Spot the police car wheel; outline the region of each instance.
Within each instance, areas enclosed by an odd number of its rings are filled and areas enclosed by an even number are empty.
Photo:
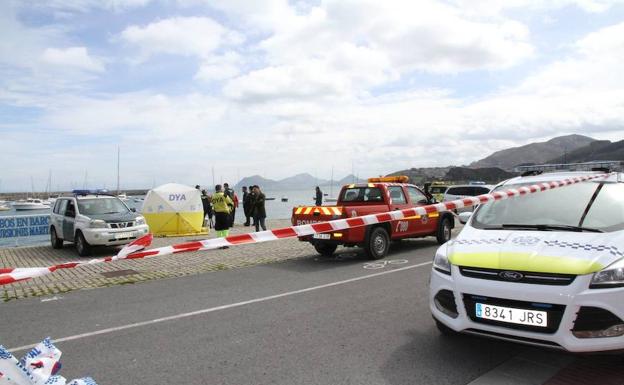
[[[331,257],[337,248],[337,244],[320,243],[316,243],[314,246],[315,250],[321,255],[327,257]]]
[[[63,246],[63,240],[58,238],[57,235],[56,231],[54,227],[51,227],[50,232],[50,237],[52,248],[57,249],[61,249]]]
[[[81,232],[76,233],[76,248],[79,255],[80,256],[89,256],[90,254],[90,247],[86,240]]]
[[[450,240],[451,238],[452,232],[451,223],[448,217],[445,217],[440,224],[436,235],[437,240],[439,244],[443,244]]]
[[[387,255],[389,248],[390,243],[390,239],[388,233],[384,228],[380,227],[376,227],[370,231],[369,235],[365,244],[364,247],[366,254],[370,259],[379,259],[383,258]]]

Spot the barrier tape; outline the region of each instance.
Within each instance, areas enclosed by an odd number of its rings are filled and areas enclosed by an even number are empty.
[[[128,259],[137,259],[181,253],[216,249],[221,247],[266,242],[282,239],[306,236],[387,222],[409,218],[414,216],[445,212],[465,207],[469,207],[494,201],[522,196],[549,190],[599,178],[605,178],[611,174],[599,174],[565,179],[560,181],[545,182],[461,199],[394,211],[296,226],[258,232],[233,235],[227,237],[195,241],[148,250],[143,250],[150,245],[153,238],[151,234],[138,239],[127,245],[115,256],[90,260],[83,262],[71,262],[47,267],[25,268],[0,268],[0,285],[4,285],[43,276],[58,270]]]

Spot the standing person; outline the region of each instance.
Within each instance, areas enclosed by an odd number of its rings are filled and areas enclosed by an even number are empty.
[[[243,186],[242,188],[243,196],[242,198],[243,202],[243,208],[245,217],[245,221],[244,226],[250,226],[250,202],[251,194],[252,193],[248,192],[247,186]]]
[[[322,204],[322,200],[323,194],[319,186],[316,186],[316,190],[315,205],[317,206],[321,206]]]
[[[239,205],[239,200],[237,195],[232,189],[233,196],[232,198],[233,204],[231,208],[230,219],[230,227],[233,227],[234,225],[236,208],[237,209]]]
[[[228,196],[231,199],[233,199],[234,193],[234,191],[230,188],[228,183],[224,183],[223,186],[224,191],[224,195]]]
[[[215,192],[212,197],[212,201],[213,207],[215,214],[215,229],[218,237],[227,237],[229,233],[229,222],[230,206],[234,204],[231,199],[223,193],[221,185],[215,185]],[[228,246],[223,246],[222,249],[228,248]]]
[[[265,201],[266,197],[261,191],[258,185],[254,185],[253,189],[255,196],[253,204],[253,214],[255,225],[255,229],[257,233],[261,225],[263,230],[266,230],[265,220],[266,218]]]
[[[249,186],[249,214],[252,219],[253,219],[253,224],[252,224],[255,228],[256,224],[256,221],[254,216],[253,215],[253,208],[256,195],[254,191],[254,186],[252,185],[253,186]]]
[[[205,189],[201,190],[202,193],[201,198],[204,215],[204,226],[202,227],[207,227],[206,224],[206,217],[208,217],[208,224],[211,228],[212,226],[212,209],[210,199]]]

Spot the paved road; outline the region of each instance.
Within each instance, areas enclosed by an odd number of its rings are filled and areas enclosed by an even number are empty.
[[[363,269],[366,259],[347,250],[336,259],[324,259],[317,256],[279,263],[137,284],[67,293],[55,300],[36,298],[8,302],[0,305],[0,343],[13,349],[33,343],[48,335],[54,338],[71,337],[57,344],[64,354],[63,374],[69,378],[91,374],[100,384],[296,384],[467,384],[518,355],[530,355],[537,350],[519,345],[467,336],[443,337],[437,331],[428,312],[427,290],[431,258],[437,246],[432,240],[415,240],[395,246],[388,260],[406,259],[407,263],[387,266],[376,270]]]

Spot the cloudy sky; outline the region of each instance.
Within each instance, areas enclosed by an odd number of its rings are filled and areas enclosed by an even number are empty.
[[[497,150],[570,133],[585,134],[599,139],[624,140],[624,0],[474,0],[420,1],[339,0],[315,1],[252,0],[3,0],[0,4],[0,139],[2,165],[0,191],[43,189],[51,170],[54,189],[76,187],[116,187],[117,147],[121,149],[121,179],[123,188],[144,187],[170,182],[211,184],[213,166],[216,180],[235,182],[240,177],[259,173],[274,180],[305,171],[328,179],[333,165],[337,178],[354,171],[361,176],[376,175],[404,168],[468,164]]]

